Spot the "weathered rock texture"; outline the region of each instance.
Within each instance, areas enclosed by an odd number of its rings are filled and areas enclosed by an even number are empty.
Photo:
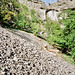
[[[7,30],[0,27],[0,75],[75,75],[75,67],[72,65],[60,59],[59,59],[48,52],[42,49],[41,49],[40,45],[41,46],[40,42],[36,41],[39,39],[36,40],[36,37],[31,35],[30,34],[19,31],[20,34],[21,33],[24,35],[22,36],[18,34],[15,33],[19,32],[17,31],[10,33],[12,32],[8,31]],[[15,34],[13,34],[14,32]],[[32,38],[34,39],[31,39]]]
[[[19,2],[25,5],[30,9],[35,9],[35,11],[39,14],[40,18],[40,19],[45,20],[46,19],[46,15],[45,14],[47,6],[43,3],[37,0],[36,1],[32,0],[31,1],[23,0],[19,0]]]
[[[39,0],[29,0],[31,1],[23,0],[19,0],[19,2],[29,7],[29,9],[35,9],[35,11],[39,14],[41,19],[44,20],[47,18],[45,17],[49,17],[54,21],[58,21],[58,16],[60,12],[64,9],[73,8],[75,8],[75,0],[61,0],[52,4],[51,4],[48,6],[44,3]]]
[[[54,9],[59,11],[65,9],[71,8],[75,8],[75,0],[61,0],[59,1],[54,3],[48,6],[49,9]]]
[[[60,14],[63,9],[64,9],[64,10],[69,8],[73,8],[71,9],[75,8],[75,0],[61,0],[59,1],[49,5],[48,8],[47,12],[48,10],[47,17],[50,17],[52,20],[57,21],[58,21],[58,18],[59,12]]]
[[[52,20],[54,21],[58,21],[58,17],[59,11],[52,9],[50,9],[47,13],[47,17],[48,17]]]

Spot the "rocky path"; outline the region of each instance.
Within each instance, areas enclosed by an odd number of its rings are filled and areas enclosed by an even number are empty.
[[[41,45],[42,46],[45,44],[49,45],[45,42],[46,41],[40,39],[35,36],[34,36],[31,34],[20,31],[15,31],[15,30],[13,31],[0,27],[0,75],[75,75],[75,66],[72,65],[63,60],[56,57],[50,52],[49,52],[45,50],[41,49]],[[49,49],[52,49],[52,47],[50,46],[51,48]]]

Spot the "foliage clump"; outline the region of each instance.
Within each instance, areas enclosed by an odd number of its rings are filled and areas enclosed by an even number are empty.
[[[64,18],[60,21],[65,25],[65,27],[61,34],[62,34],[62,36],[63,40],[61,41],[59,41],[59,45],[62,49],[63,47],[63,50],[67,53],[71,54],[73,59],[75,60],[75,10],[69,9],[62,11],[67,14],[67,17],[66,18],[62,17]]]
[[[29,32],[35,33],[36,34],[38,32],[39,28],[39,21],[37,13],[36,14],[35,10],[31,9],[29,12],[28,8],[24,5],[20,4],[18,0],[1,0],[0,3],[0,19],[3,24],[3,26],[11,27],[16,28]]]
[[[61,31],[60,25],[56,22],[51,20],[51,19],[48,18],[45,25],[48,35],[47,41],[51,44],[53,45],[56,44],[56,40],[58,39],[59,40],[58,36],[60,35],[60,31]]]
[[[75,10],[69,9],[65,10],[63,10],[63,12],[58,16],[62,16],[62,19],[58,21],[60,22],[58,23],[53,21],[48,18],[46,22],[46,25],[45,26],[48,34],[48,38],[46,40],[51,44],[57,47],[64,53],[71,55],[74,60],[75,60]],[[61,24],[65,25],[64,26],[64,28],[61,28]]]
[[[15,20],[16,20],[15,17],[16,15],[19,11],[19,6],[20,8],[18,0],[1,0],[0,3],[0,19],[2,23],[9,26],[10,25],[14,24]]]

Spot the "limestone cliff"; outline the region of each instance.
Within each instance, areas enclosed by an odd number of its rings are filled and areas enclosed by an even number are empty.
[[[71,8],[75,8],[75,0],[62,0],[58,1],[54,3],[49,5],[48,8],[49,9],[54,9],[59,11],[65,9]]]
[[[45,17],[49,17],[54,21],[58,21],[58,14],[64,9],[73,8],[71,9],[75,8],[75,0],[62,0],[49,5],[48,7],[45,3],[44,3],[39,0],[19,0],[19,2],[25,5],[30,9],[35,9],[35,11],[39,14],[40,18],[40,19],[44,20],[47,18]]]
[[[39,0],[27,0],[35,3],[38,3],[42,1]]]
[[[46,19],[46,15],[45,14],[47,7],[45,3],[40,2],[40,0],[35,0],[35,1],[34,0],[19,0],[19,2],[27,6],[29,9],[34,9],[39,15],[40,16],[40,19],[45,20]],[[35,2],[36,1],[36,2]]]
[[[58,18],[59,12],[60,14],[63,9],[65,9],[63,10],[70,8],[74,9],[75,7],[75,0],[62,0],[60,1],[59,1],[49,5],[47,11],[46,10],[47,16],[48,18],[49,16],[52,20],[57,21],[58,21]]]

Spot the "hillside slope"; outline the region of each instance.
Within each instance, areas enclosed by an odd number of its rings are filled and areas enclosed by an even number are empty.
[[[35,41],[37,40],[33,41],[35,39],[32,39],[32,41],[28,38],[31,38],[28,36],[34,37],[34,36],[24,33],[26,34],[25,37],[27,38],[23,38],[19,36],[12,33],[6,29],[5,29],[1,27],[0,28],[0,75],[5,75],[10,74],[19,75],[17,74],[22,75],[75,75],[75,66],[72,65],[54,56],[48,52],[42,49],[41,49],[40,45]]]

